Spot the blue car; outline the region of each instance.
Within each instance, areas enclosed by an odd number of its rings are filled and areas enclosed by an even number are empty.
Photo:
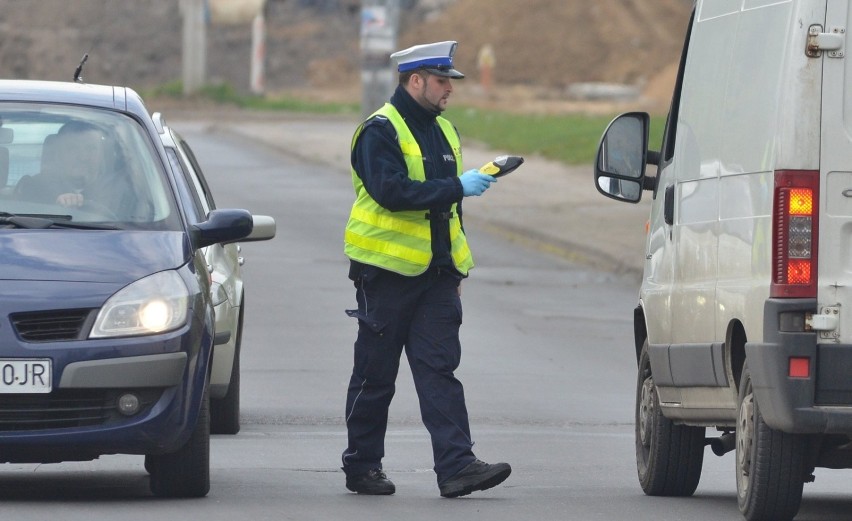
[[[94,459],[103,454],[144,454],[152,492],[157,496],[200,497],[209,492],[210,380],[216,325],[210,270],[203,253],[206,247],[247,239],[253,232],[253,215],[244,209],[214,209],[200,219],[187,206],[185,194],[192,190],[185,177],[174,172],[155,125],[139,96],[129,88],[57,82],[0,81],[0,462],[53,462]]]

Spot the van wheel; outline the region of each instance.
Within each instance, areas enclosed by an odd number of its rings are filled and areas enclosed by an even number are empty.
[[[158,455],[147,455],[145,459],[145,468],[150,474],[150,489],[154,495],[162,497],[202,497],[208,495],[210,484],[209,474],[210,434],[210,416],[208,392],[205,388],[196,426],[186,444],[173,453]]]
[[[662,414],[656,387],[654,383],[648,352],[647,339],[640,355],[636,397],[635,440],[638,475],[642,489],[647,495],[658,496],[691,496],[698,486],[703,463],[704,442],[705,428],[677,425]]]
[[[807,441],[805,436],[792,434],[772,429],[764,423],[758,404],[754,397],[750,372],[746,363],[743,369],[742,382],[739,393],[736,438],[736,467],[738,502],[740,511],[748,521],[771,520],[780,521],[793,519],[799,508],[803,490],[805,471],[805,456]]]

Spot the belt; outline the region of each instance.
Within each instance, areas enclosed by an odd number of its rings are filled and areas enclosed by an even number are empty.
[[[424,217],[428,220],[448,221],[455,217],[453,212],[440,212],[438,213],[426,213]]]

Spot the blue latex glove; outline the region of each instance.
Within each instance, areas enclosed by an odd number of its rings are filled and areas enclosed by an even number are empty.
[[[490,175],[479,172],[479,170],[473,169],[463,173],[459,178],[463,188],[463,192],[464,196],[479,196],[488,189],[491,183],[496,182],[496,179]]]

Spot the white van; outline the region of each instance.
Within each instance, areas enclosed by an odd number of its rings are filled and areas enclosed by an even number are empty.
[[[602,138],[595,167],[595,183],[601,194],[635,204],[647,190],[653,198],[645,252],[644,274],[635,315],[635,345],[638,367],[636,410],[636,453],[640,485],[648,495],[691,496],[699,483],[705,444],[718,455],[736,449],[735,472],[740,511],[748,519],[792,519],[798,510],[804,482],[812,481],[814,467],[852,468],[852,64],[845,51],[851,50],[852,8],[848,0],[697,0],[691,20],[660,152],[647,152],[649,115],[629,112],[613,120]],[[656,174],[645,174],[646,163],[657,165]]]

